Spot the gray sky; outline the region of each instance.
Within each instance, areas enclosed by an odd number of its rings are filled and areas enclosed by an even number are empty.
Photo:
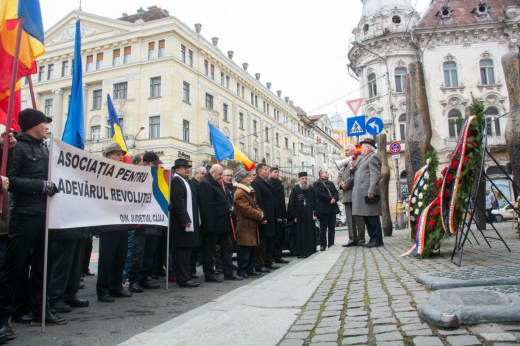
[[[134,0],[117,1],[105,0],[82,0],[82,11],[114,18],[121,17],[122,11],[133,15],[139,8],[154,5],[166,9],[173,15],[191,27],[197,22],[203,25],[201,33],[208,40],[215,36],[219,38],[219,48],[225,52],[232,49],[235,53],[233,58],[238,64],[249,62],[248,71],[252,74],[261,72],[261,82],[272,82],[272,90],[282,90],[282,97],[289,96],[295,103],[311,114],[328,113],[330,117],[337,109],[339,113],[347,112],[348,108],[345,101],[359,97],[357,81],[349,76],[346,70],[348,46],[352,31],[361,17],[362,5],[360,0],[323,0],[319,1],[301,0],[234,0],[162,1],[150,0],[146,2]],[[40,0],[45,31],[74,9],[79,8],[79,0],[74,1]],[[410,0],[421,14],[427,7],[431,0]],[[335,101],[346,94],[350,95]]]

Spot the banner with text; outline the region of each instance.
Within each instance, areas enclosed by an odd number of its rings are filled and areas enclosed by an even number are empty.
[[[76,148],[54,138],[51,143],[52,160],[49,175],[60,191],[50,199],[49,212],[49,228],[54,229],[120,224],[151,224],[168,226],[168,210],[170,171],[154,167],[142,167],[107,159]]]

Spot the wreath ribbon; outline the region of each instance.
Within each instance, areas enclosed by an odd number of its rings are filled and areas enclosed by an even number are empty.
[[[422,255],[424,248],[426,236],[426,229],[428,222],[428,215],[435,201],[427,206],[422,212],[418,220],[418,226],[417,230],[416,241],[414,245],[408,250],[404,253],[396,257],[404,257],[410,255],[415,249],[415,255]]]
[[[412,198],[414,198],[415,193],[418,188],[419,188],[420,184],[423,180],[428,168],[428,165],[424,165],[420,170],[416,172],[412,186],[411,193],[410,203],[408,205],[408,216],[409,228],[411,224],[411,216],[412,216],[411,212],[413,203],[411,203]]]

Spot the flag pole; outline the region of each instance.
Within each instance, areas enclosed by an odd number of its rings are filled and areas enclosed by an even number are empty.
[[[169,288],[169,253],[170,225],[170,212],[169,207],[168,209],[168,221],[167,230],[167,234],[166,255],[166,290],[170,289]],[[171,182],[172,178],[171,177],[171,171],[170,169],[169,177],[170,181],[168,185],[168,207],[170,202]]]
[[[32,104],[32,108],[36,110],[37,109],[35,96],[33,86],[32,79],[31,75],[27,75],[26,78],[28,82],[31,98]]]
[[[11,129],[11,125],[12,115],[14,103],[14,99],[16,84],[16,79],[17,75],[19,58],[21,39],[23,27],[23,15],[18,20],[17,34],[16,38],[11,81],[7,115],[6,124],[6,128],[3,147],[2,154],[2,158],[0,168],[0,176],[6,176],[7,167],[7,163],[9,144],[9,136]],[[0,190],[0,205],[3,205],[4,192]],[[1,208],[0,211],[1,214]]]

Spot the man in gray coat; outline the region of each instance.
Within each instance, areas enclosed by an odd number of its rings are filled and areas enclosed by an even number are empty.
[[[379,182],[381,179],[381,169],[382,163],[380,157],[374,152],[377,147],[374,139],[366,139],[360,143],[363,157],[355,166],[355,183],[353,188],[352,201],[352,214],[355,216],[362,216],[366,224],[368,233],[370,238],[368,243],[364,245],[368,248],[382,246],[383,242],[382,231],[380,217],[382,214],[382,206],[380,198]]]
[[[354,175],[353,168],[363,158],[359,155],[354,161],[342,167],[339,173],[336,184],[342,192],[341,197],[341,202],[343,204],[349,232],[349,242],[342,247],[361,246],[365,245],[365,223],[363,217],[359,216],[352,216],[352,194],[354,182]],[[347,158],[356,155],[356,148],[354,144],[348,144],[345,148],[345,155]]]

